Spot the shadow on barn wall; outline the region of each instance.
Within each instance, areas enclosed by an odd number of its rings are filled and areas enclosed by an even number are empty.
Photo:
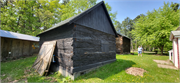
[[[99,78],[103,80],[107,78],[120,72],[130,67],[133,67],[131,66],[137,63],[134,62],[129,60],[117,59],[118,60],[112,63],[108,64],[107,64],[101,67],[100,68],[88,73],[89,74],[82,75],[84,76],[83,79],[85,78],[86,79],[95,78]],[[76,81],[81,80],[81,76],[77,78]]]

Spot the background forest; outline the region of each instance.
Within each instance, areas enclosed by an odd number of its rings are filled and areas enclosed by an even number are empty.
[[[1,18],[0,20],[1,24],[0,26],[2,30],[4,30],[26,34],[35,36],[41,32],[64,20],[69,18],[80,13],[97,4],[97,0],[0,0],[1,11]],[[131,51],[136,50],[139,45],[143,46],[144,50],[154,51],[158,52],[158,48],[162,55],[163,51],[167,51],[171,49],[172,49],[172,43],[169,39],[170,33],[171,31],[176,29],[179,26],[180,14],[179,4],[175,3],[173,3],[167,2],[169,3],[164,3],[164,7],[159,7],[159,9],[151,11],[147,11],[147,13],[138,15],[136,18],[132,19],[128,17],[123,21],[120,23],[116,18],[117,12],[113,12],[110,10],[112,10],[111,6],[106,3],[106,6],[110,16],[117,31],[117,33],[119,33],[130,38],[131,40]]]

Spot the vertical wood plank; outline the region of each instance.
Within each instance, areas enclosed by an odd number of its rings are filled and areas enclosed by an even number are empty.
[[[12,57],[16,58],[20,56],[19,53],[20,40],[13,39],[12,46]]]
[[[101,6],[98,7],[84,16],[80,19],[79,19],[76,21],[77,23],[82,25],[85,26],[95,29],[100,31],[114,35],[115,35],[114,30],[113,32],[113,27],[111,26],[110,21],[109,21],[107,16],[105,12],[103,7]]]
[[[23,41],[23,56],[28,56],[29,54],[29,48],[30,42],[28,41]]]
[[[22,56],[23,56],[23,42],[24,41],[20,40],[19,51],[19,55]]]
[[[4,38],[0,37],[1,39],[1,62],[5,57],[4,58],[5,53],[4,44],[5,44],[4,42]]]

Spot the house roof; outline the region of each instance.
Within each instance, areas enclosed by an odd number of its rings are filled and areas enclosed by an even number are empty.
[[[180,31],[171,31],[170,37],[170,41],[172,41],[174,37],[180,37]]]
[[[180,31],[180,25],[176,30],[176,31]]]
[[[118,33],[117,34],[127,38],[130,39],[130,38],[122,34]]]
[[[28,35],[17,33],[3,30],[0,30],[0,37],[3,37],[17,39],[25,40],[34,41],[39,41],[39,37],[36,37]]]
[[[173,52],[173,48],[172,50],[167,51],[169,52]]]
[[[117,34],[113,24],[107,10],[105,5],[104,2],[105,1],[102,1],[100,2],[94,6],[90,8],[85,11],[78,14],[72,17],[60,22],[54,26],[48,29],[37,35],[38,36],[44,33],[54,29],[63,25],[68,24],[74,23],[74,22],[82,17],[87,14],[89,13],[87,12],[90,12],[101,5],[104,7],[105,13],[107,16],[111,26],[112,26],[112,28],[116,36],[117,36]]]

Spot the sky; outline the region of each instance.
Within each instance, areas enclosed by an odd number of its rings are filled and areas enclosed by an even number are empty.
[[[180,0],[102,0],[104,1],[110,5],[112,9],[112,12],[117,12],[116,19],[117,20],[118,20],[121,24],[123,20],[127,17],[128,17],[131,19],[137,18],[135,17],[141,14],[143,14],[147,15],[145,14],[149,11],[147,10],[151,11],[155,9],[159,9],[160,6],[161,8],[164,4],[164,2],[168,3],[167,2],[179,3],[180,5]],[[101,0],[97,0],[97,2],[103,1]]]

